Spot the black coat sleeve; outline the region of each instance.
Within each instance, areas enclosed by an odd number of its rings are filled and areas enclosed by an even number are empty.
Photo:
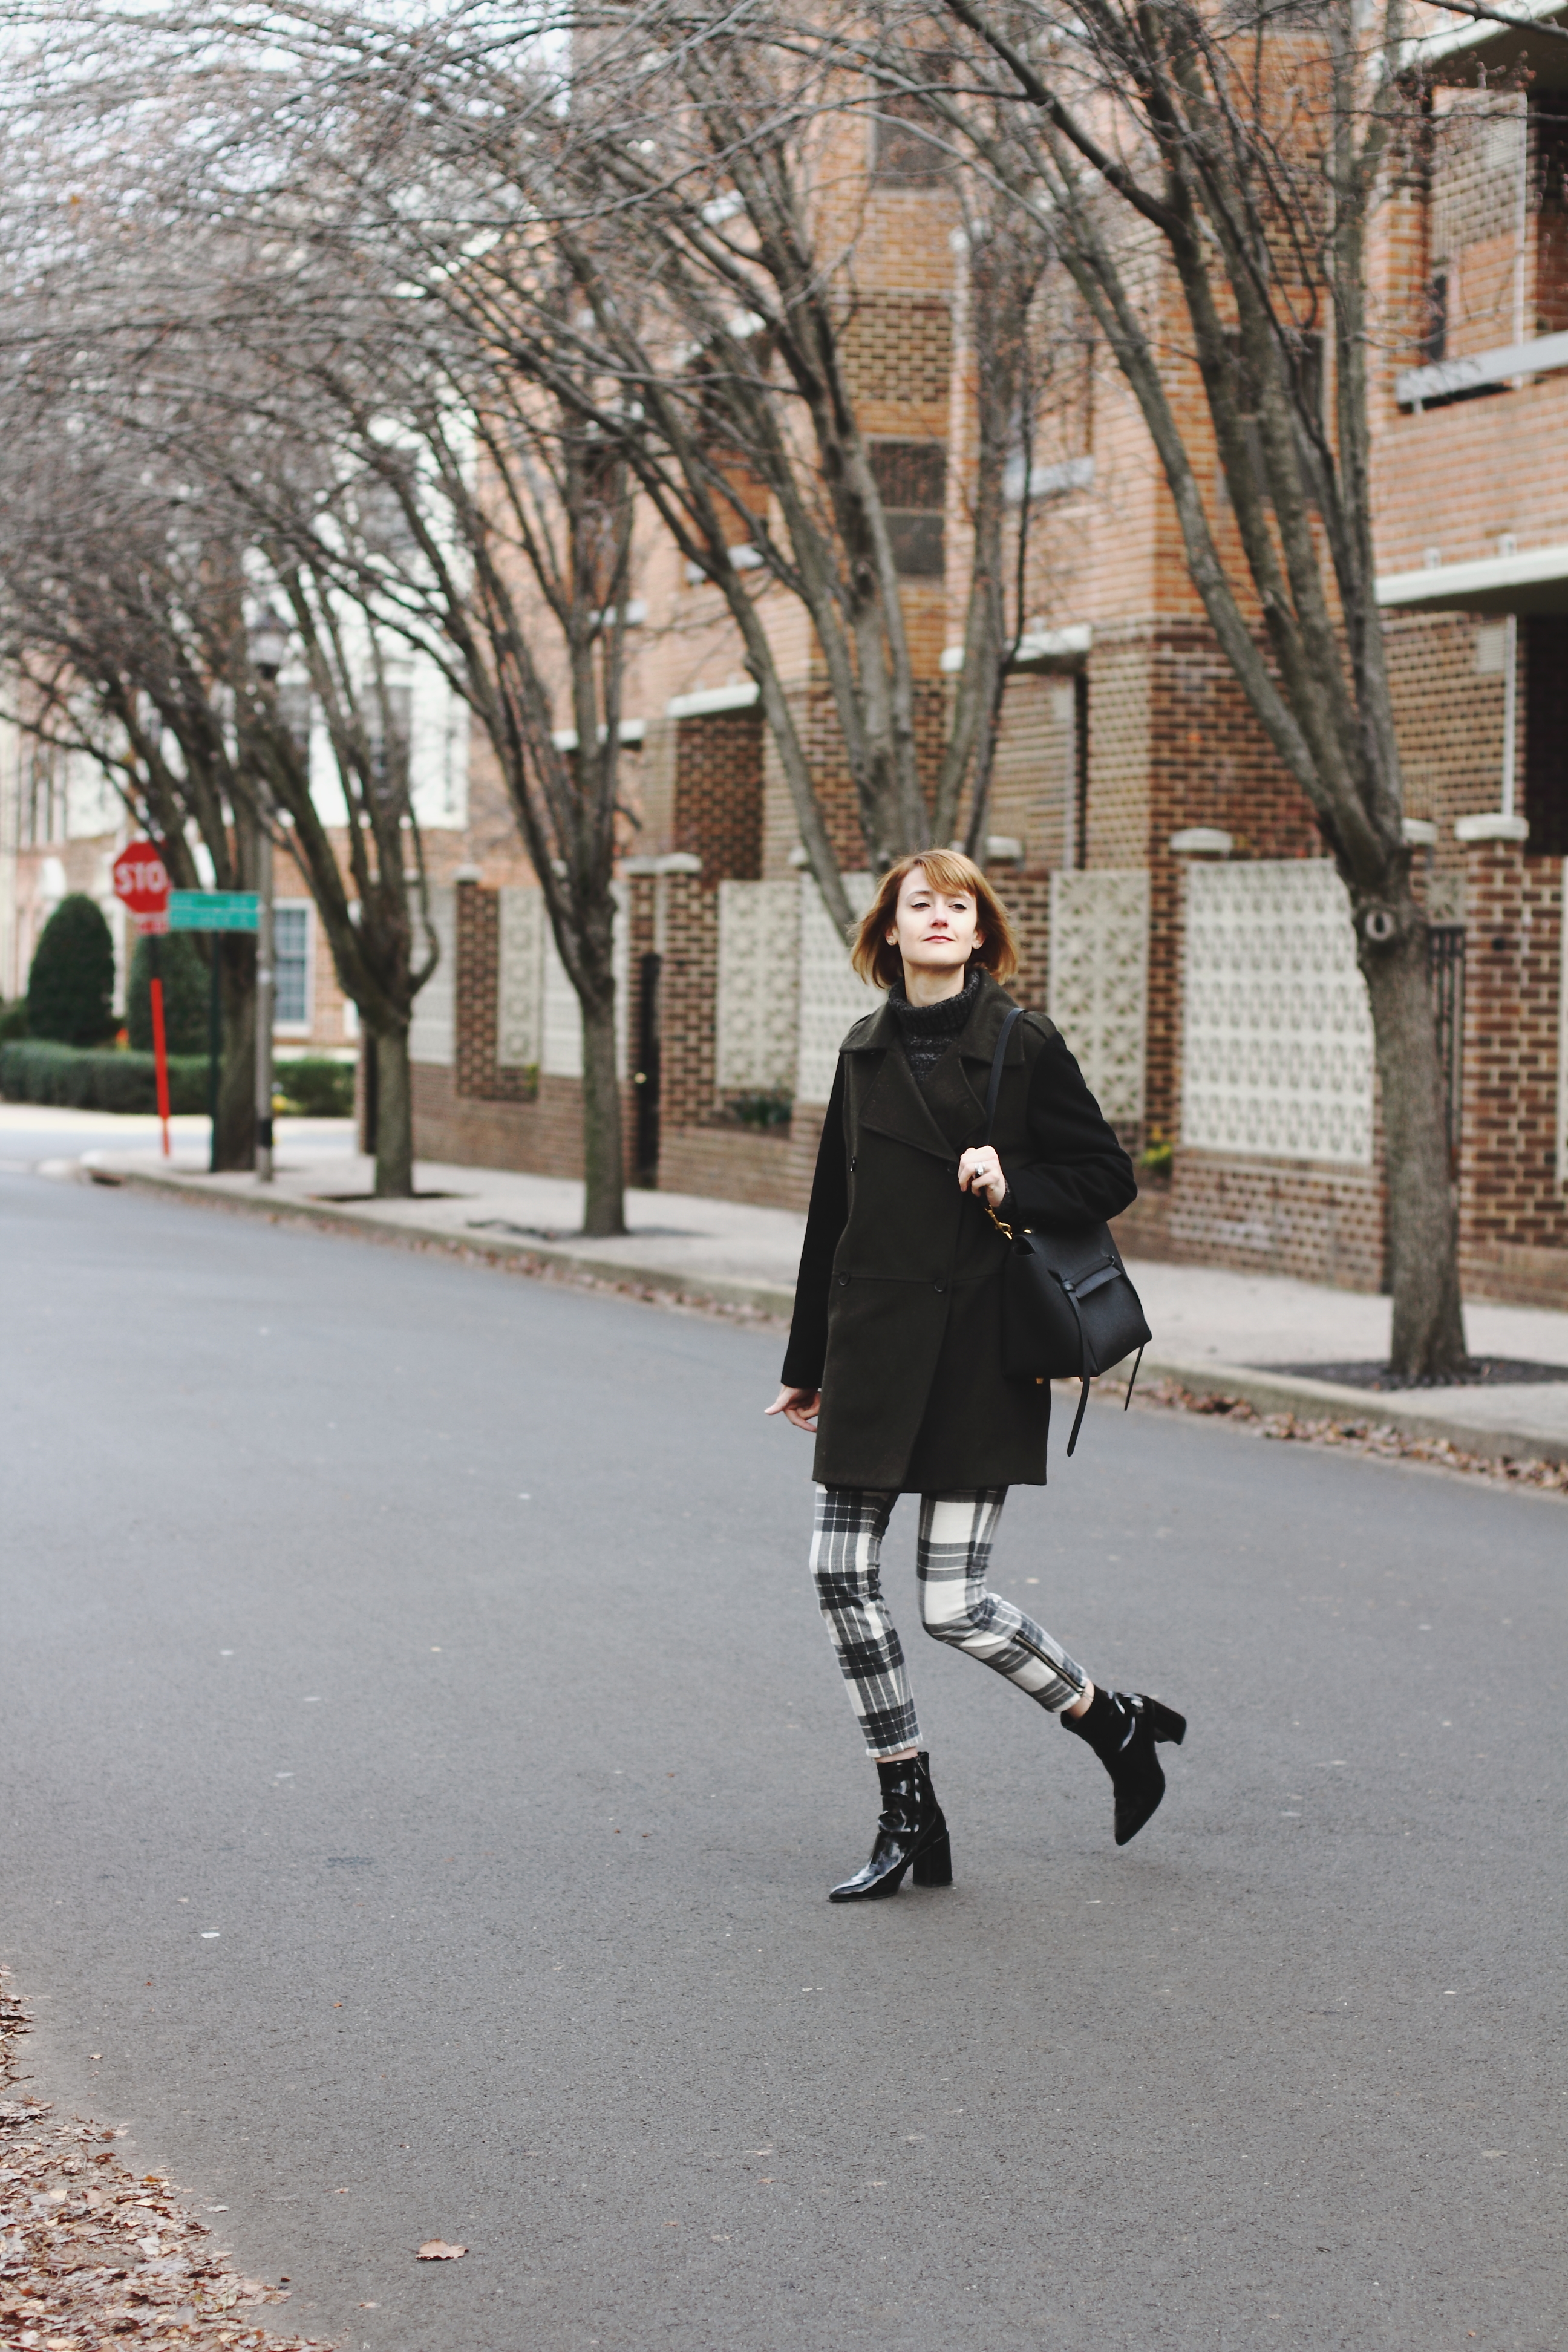
[[[782,1375],[784,1384],[803,1389],[819,1389],[824,1370],[833,1259],[849,1214],[844,1128],[844,1064],[840,1057],[823,1125],[797,1279],[795,1310]]]
[[[1076,1061],[1059,1034],[1052,1034],[1034,1063],[1026,1109],[1029,1158],[1009,1168],[1009,1191],[1000,1214],[1006,1222],[1085,1227],[1109,1220],[1126,1209],[1138,1194],[1131,1161],[1090,1093]]]

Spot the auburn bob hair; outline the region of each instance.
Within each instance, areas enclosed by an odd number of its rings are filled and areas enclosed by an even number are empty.
[[[898,859],[883,876],[873,901],[858,926],[851,950],[851,966],[866,983],[887,988],[902,976],[902,956],[886,935],[894,923],[901,885],[908,875],[919,868],[935,891],[970,896],[975,902],[980,940],[970,959],[1003,982],[1017,970],[1018,960],[1016,939],[1007,914],[981,869],[966,856],[955,850],[930,849]]]

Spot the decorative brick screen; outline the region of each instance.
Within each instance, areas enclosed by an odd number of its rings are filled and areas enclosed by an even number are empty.
[[[1365,1167],[1372,1161],[1373,1092],[1373,1035],[1365,987],[1357,966],[1348,898],[1334,868],[1324,859],[1194,867],[1188,876],[1182,1140],[1191,1148]]]
[[[792,1092],[796,1078],[801,923],[798,882],[728,880],[719,884],[716,1079],[721,1091]]]
[[[1143,1116],[1145,1034],[1147,1022],[1150,878],[1146,869],[1058,871],[1051,877],[1048,1008],[1108,1118],[1121,1128],[1139,1125]]]
[[[501,1068],[539,1067],[542,1057],[543,934],[545,929],[542,892],[536,887],[506,888],[500,892],[497,1065]]]
[[[583,1073],[581,1013],[578,1001],[557,950],[552,930],[542,908],[541,1068],[544,1075],[580,1079]],[[613,884],[616,911],[613,950],[616,982],[616,1074],[624,1079],[627,1073],[627,990],[629,975],[627,900],[626,885]]]
[[[799,1052],[795,1087],[798,1102],[825,1105],[830,1094],[841,1040],[854,1023],[884,1003],[883,992],[862,984],[850,969],[847,945],[824,908],[815,879],[803,874],[799,885],[800,963]],[[843,877],[851,906],[858,914],[868,904],[874,892],[871,876],[861,873]]]
[[[456,1061],[455,1017],[457,949],[456,889],[450,885],[432,887],[429,892],[429,918],[439,944],[439,959],[435,971],[415,1000],[409,1033],[409,1055],[413,1062],[450,1067]],[[416,953],[422,953],[425,942],[416,932]]]

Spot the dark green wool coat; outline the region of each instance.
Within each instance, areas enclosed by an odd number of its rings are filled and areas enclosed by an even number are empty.
[[[984,1099],[996,1038],[1013,1000],[986,974],[968,1022],[921,1087],[910,1069],[894,1014],[886,1005],[857,1024],[845,1039],[821,1140],[783,1381],[823,1392],[813,1475],[820,1485],[917,1491],[1044,1483],[1050,1388],[1006,1381],[1001,1370],[1001,1273],[1005,1248],[981,1203],[957,1188],[959,1153],[984,1140]],[[1137,1194],[1131,1167],[1052,1023],[1029,1012],[1009,1035],[993,1139],[1010,1186],[1001,1214],[1009,1223],[1091,1226],[1121,1212]]]

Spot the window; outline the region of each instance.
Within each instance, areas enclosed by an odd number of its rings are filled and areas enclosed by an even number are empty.
[[[279,904],[274,908],[275,1026],[300,1029],[310,1028],[310,908],[301,904]]]
[[[1521,651],[1525,708],[1524,778],[1524,812],[1530,825],[1529,854],[1533,856],[1568,856],[1568,615],[1537,615],[1522,620]]]
[[[1429,364],[1440,363],[1447,356],[1448,326],[1448,277],[1446,269],[1434,274],[1428,281],[1426,299],[1426,326],[1420,347],[1423,360]]]
[[[276,705],[279,722],[289,739],[298,758],[308,769],[310,736],[314,712],[314,695],[307,681],[279,683],[276,689]]]
[[[929,187],[946,178],[952,162],[938,138],[918,126],[930,120],[922,98],[912,93],[889,93],[879,96],[873,129],[872,178],[879,186]],[[911,75],[917,73],[938,85],[949,79],[950,59],[941,52],[932,50],[910,59]]]
[[[364,719],[375,783],[383,789],[407,789],[412,735],[413,702],[412,688],[408,684],[388,683],[378,690],[373,679],[366,686]]]
[[[354,521],[366,553],[394,565],[405,566],[419,556],[419,544],[396,484],[384,476],[367,473],[354,484],[353,493]]]
[[[940,442],[880,440],[870,445],[870,467],[882,500],[897,571],[906,577],[941,578],[944,572],[944,512],[946,480],[946,449]]]

